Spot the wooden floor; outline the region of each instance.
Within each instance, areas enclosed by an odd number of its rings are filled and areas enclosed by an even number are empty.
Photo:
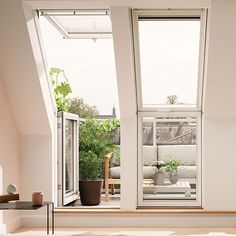
[[[155,236],[176,235],[212,235],[216,236],[225,235],[236,235],[236,228],[167,228],[169,229],[161,228],[146,228],[148,229],[142,228],[91,228],[57,228],[55,234],[58,235],[71,235],[75,236],[84,235],[91,235],[89,236],[96,235],[123,235],[136,236],[134,235],[141,236]],[[45,229],[31,228],[22,228],[13,233],[15,235],[46,235]]]

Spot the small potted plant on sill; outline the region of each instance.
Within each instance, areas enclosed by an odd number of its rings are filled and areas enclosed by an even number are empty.
[[[171,156],[169,156],[169,158],[167,162],[166,162],[164,167],[163,167],[166,172],[167,172],[169,176],[169,180],[171,184],[176,184],[178,181],[178,167],[180,166],[180,162],[174,159],[173,160]]]

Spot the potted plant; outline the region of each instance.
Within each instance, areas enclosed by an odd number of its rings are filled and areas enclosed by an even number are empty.
[[[80,178],[79,182],[80,200],[83,205],[99,205],[100,203],[101,195],[102,181],[103,180],[98,178],[99,168],[99,159],[97,155],[93,152],[91,151],[84,152],[86,151],[80,151],[79,170]]]
[[[166,162],[164,167],[163,167],[166,172],[167,172],[169,176],[169,180],[171,183],[172,184],[176,184],[178,180],[178,167],[180,166],[180,162],[171,158],[171,156],[169,156],[169,158],[167,162]]]
[[[110,152],[111,152],[117,147],[113,143],[110,138],[111,133],[116,129],[112,129],[106,130],[107,122],[100,122],[94,119],[86,119],[84,123],[80,125],[79,144],[79,174],[80,178],[79,183],[81,202],[84,205],[97,205],[100,203],[102,183],[102,178],[104,175],[104,156]]]
[[[164,161],[157,161],[156,163],[157,171],[154,173],[153,178],[154,185],[163,185],[165,184],[165,180],[166,174],[164,170],[165,165]]]

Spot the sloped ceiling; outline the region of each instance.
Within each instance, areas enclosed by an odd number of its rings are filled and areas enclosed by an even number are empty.
[[[20,135],[41,135],[50,134],[50,127],[42,92],[36,67],[32,49],[26,25],[21,1],[15,0],[1,0],[0,5],[0,73],[3,80]]]
[[[206,57],[205,85],[203,109],[205,117],[236,118],[236,108],[235,104],[236,98],[236,94],[235,90],[236,86],[236,81],[235,77],[236,71],[236,48],[235,44],[236,40],[236,26],[235,28],[236,16],[235,12],[236,6],[236,1],[213,0],[209,15],[208,28],[208,45]]]

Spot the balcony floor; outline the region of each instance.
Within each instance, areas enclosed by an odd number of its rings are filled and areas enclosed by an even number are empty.
[[[103,199],[105,199],[105,195],[103,193],[102,195],[101,201],[100,205],[96,206],[83,206],[80,201],[81,200],[77,200],[73,205],[67,206],[70,207],[74,206],[72,207],[76,208],[90,208],[94,209],[95,208],[120,208],[120,194],[111,195],[110,193],[109,197],[109,201],[107,202]]]

